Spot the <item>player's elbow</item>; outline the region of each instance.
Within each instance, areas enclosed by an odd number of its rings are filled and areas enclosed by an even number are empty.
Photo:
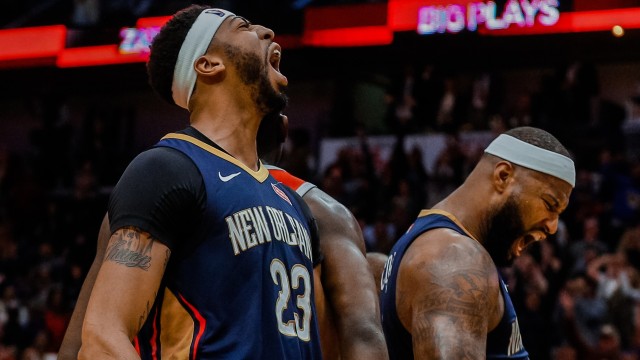
[[[82,333],[82,345],[77,356],[79,360],[88,359],[116,359],[120,358],[121,351],[118,351],[118,348],[122,348],[118,344],[118,333],[104,328],[105,327],[84,323]]]
[[[366,347],[372,349],[379,349],[381,352],[383,349],[386,354],[386,345],[384,336],[380,322],[376,319],[373,318],[366,321],[360,321],[353,324],[350,328],[348,337],[353,344],[359,347]]]

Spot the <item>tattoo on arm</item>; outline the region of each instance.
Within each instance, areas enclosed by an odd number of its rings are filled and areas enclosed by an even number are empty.
[[[475,332],[482,330],[486,316],[487,295],[481,283],[486,283],[486,274],[481,271],[474,272],[467,270],[463,273],[453,273],[447,278],[443,279],[445,284],[432,284],[431,293],[428,297],[424,299],[421,305],[423,311],[437,314],[445,317],[466,331]]]
[[[112,239],[106,253],[105,260],[115,262],[130,267],[136,267],[146,271],[151,266],[151,251],[155,240],[148,234],[132,227],[124,228],[117,231],[112,235]]]
[[[446,358],[469,359],[479,358],[484,355],[489,310],[491,306],[491,301],[488,292],[488,284],[491,278],[491,267],[483,268],[468,267],[447,273],[438,269],[431,274],[431,280],[425,291],[425,295],[415,303],[417,308],[414,317],[413,330],[414,344],[419,343],[418,350],[423,353],[445,355]]]
[[[153,305],[157,297],[158,292],[156,291],[151,299],[147,300],[145,307],[145,309],[141,315],[140,315],[138,323],[138,331],[140,331],[149,315]],[[168,263],[171,252],[168,248],[165,252],[164,269],[166,269],[167,263]],[[157,307],[156,310],[157,312]]]
[[[147,300],[145,307],[145,309],[141,315],[140,315],[138,323],[138,329],[136,330],[140,331],[142,328],[151,310],[151,308],[157,297],[157,292],[155,292],[153,297],[151,300]]]

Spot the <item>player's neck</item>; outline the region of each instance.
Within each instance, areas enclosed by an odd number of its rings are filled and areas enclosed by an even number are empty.
[[[260,119],[256,111],[246,108],[242,109],[237,106],[227,105],[222,104],[215,108],[208,107],[192,112],[191,117],[191,125],[238,160],[248,167],[254,170],[258,170],[258,161],[256,145],[256,137]]]
[[[463,185],[456,190],[440,202],[433,206],[433,209],[438,209],[443,210],[455,216],[470,234],[481,243],[484,243],[485,227],[483,220],[486,215],[487,202],[478,200],[483,197],[476,192],[472,192]]]

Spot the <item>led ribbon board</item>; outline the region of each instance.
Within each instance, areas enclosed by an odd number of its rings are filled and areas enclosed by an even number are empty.
[[[558,0],[508,0],[503,8],[499,9],[495,1],[473,1],[464,5],[458,4],[424,6],[419,8],[418,15],[417,33],[425,35],[439,33],[458,33],[466,29],[470,31],[476,31],[480,25],[489,30],[502,30],[512,27],[527,28],[539,24],[545,26],[553,26],[560,20],[559,4]]]

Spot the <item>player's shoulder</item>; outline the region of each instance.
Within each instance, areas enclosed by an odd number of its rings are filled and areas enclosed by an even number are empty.
[[[325,192],[319,188],[315,187],[306,193],[303,198],[306,202],[315,204],[318,207],[320,207],[337,215],[345,215],[346,213],[351,214],[347,207]]]
[[[344,205],[319,188],[316,187],[309,190],[303,197],[304,200],[308,205],[318,222],[324,221],[331,222],[335,227],[339,224],[351,224],[355,219],[355,218],[348,208]]]
[[[466,269],[489,270],[493,271],[495,267],[491,258],[486,249],[476,240],[468,236],[447,228],[438,228],[427,231],[418,236],[408,248],[403,258],[401,266],[411,272],[417,271],[423,275],[437,275],[442,271],[446,272],[456,268]]]
[[[154,172],[161,171],[183,171],[185,167],[190,168],[195,166],[188,156],[180,151],[167,147],[159,146],[151,148],[140,153],[132,160],[129,166],[132,167],[132,166],[150,169],[154,169]]]

